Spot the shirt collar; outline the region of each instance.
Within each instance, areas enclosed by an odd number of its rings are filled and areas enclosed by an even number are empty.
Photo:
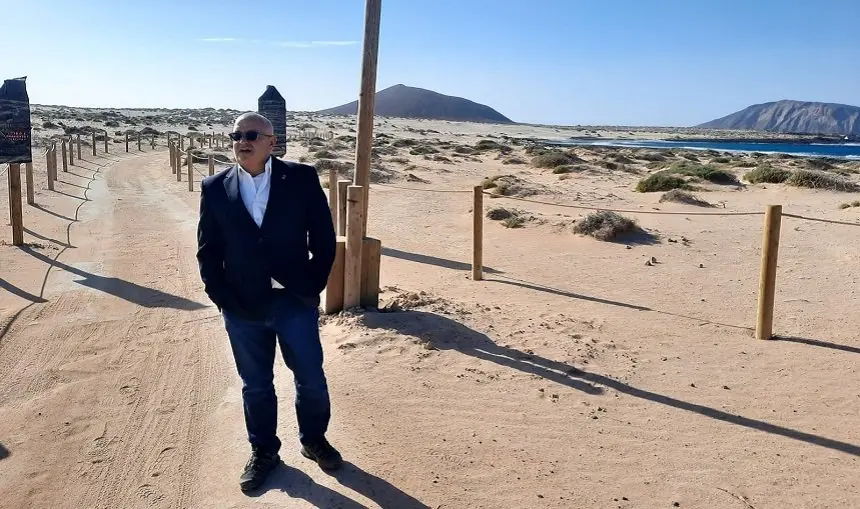
[[[269,178],[271,176],[272,166],[272,156],[270,155],[267,159],[264,168],[264,172],[260,175],[265,175],[266,178]],[[240,176],[245,177],[253,178],[241,165],[241,164],[237,162],[237,166]]]

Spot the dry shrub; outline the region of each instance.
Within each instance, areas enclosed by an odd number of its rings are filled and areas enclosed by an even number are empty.
[[[661,171],[653,174],[640,181],[635,189],[639,192],[663,192],[675,189],[689,189],[692,187],[682,178],[665,171]]]
[[[659,202],[674,202],[703,207],[712,207],[713,205],[708,202],[697,197],[691,193],[677,189],[672,190],[667,192],[660,198]]]
[[[638,232],[640,229],[634,220],[623,216],[617,213],[609,211],[599,211],[590,214],[583,219],[576,222],[573,227],[574,233],[590,236],[602,241],[612,241],[625,234]]]
[[[555,168],[559,166],[575,164],[584,162],[582,159],[570,153],[558,151],[548,151],[536,156],[532,160],[532,165],[538,168]]]
[[[791,177],[791,172],[786,170],[775,168],[769,165],[762,165],[744,175],[744,179],[753,184],[764,183],[783,183]]]
[[[857,184],[834,175],[818,171],[806,170],[796,170],[786,182],[791,185],[798,187],[802,187],[814,189],[821,189],[848,192],[854,192],[858,190]]]

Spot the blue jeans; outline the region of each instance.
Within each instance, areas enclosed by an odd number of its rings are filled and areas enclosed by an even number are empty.
[[[272,301],[265,314],[265,319],[260,321],[241,318],[224,310],[223,316],[238,373],[243,382],[242,392],[245,422],[249,441],[253,448],[276,454],[282,445],[276,434],[277,420],[277,402],[273,379],[276,337],[287,367],[293,372],[296,393],[295,406],[300,442],[305,445],[324,438],[330,418],[330,402],[326,379],[323,368],[323,355],[318,326],[319,310],[305,305],[285,295],[279,294]]]

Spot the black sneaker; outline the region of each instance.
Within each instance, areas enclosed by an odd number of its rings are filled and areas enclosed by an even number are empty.
[[[324,438],[319,441],[311,444],[303,445],[301,452],[302,456],[317,462],[323,470],[335,470],[341,467],[342,463],[342,458],[339,452]]]
[[[248,491],[253,490],[261,486],[270,472],[279,464],[280,460],[278,454],[267,453],[254,450],[245,466],[242,474],[240,478],[240,487],[242,491]]]

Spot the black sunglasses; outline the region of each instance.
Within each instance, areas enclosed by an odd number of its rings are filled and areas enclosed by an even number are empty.
[[[258,131],[251,130],[243,133],[241,132],[233,132],[229,133],[229,137],[234,141],[238,142],[243,139],[243,135],[245,140],[252,142],[257,140],[259,136],[274,136],[267,134],[258,132]]]

